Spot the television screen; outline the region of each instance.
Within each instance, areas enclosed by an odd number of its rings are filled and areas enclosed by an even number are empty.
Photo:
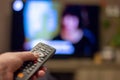
[[[25,2],[19,1],[21,0],[17,0],[12,3],[12,25],[11,44],[11,50],[14,51],[25,51],[29,50],[38,43],[41,42],[48,44],[56,48],[56,51],[55,56],[58,57],[71,57],[92,57],[99,49],[99,21],[100,7],[97,5],[91,5],[71,4],[62,4],[58,2],[39,0],[28,0]]]

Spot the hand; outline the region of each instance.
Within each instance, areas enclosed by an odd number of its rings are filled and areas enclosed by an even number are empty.
[[[38,58],[30,52],[6,52],[8,53],[1,54],[0,57],[0,80],[13,80],[14,72],[21,67],[24,62],[27,61],[31,60],[35,60]],[[44,67],[40,69],[32,78],[32,80],[35,80],[39,77],[41,77],[45,75],[45,70],[46,70]]]

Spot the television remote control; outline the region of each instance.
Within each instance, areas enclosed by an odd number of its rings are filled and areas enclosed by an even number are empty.
[[[31,77],[43,64],[55,53],[56,49],[46,44],[39,42],[41,43],[39,43],[34,47],[33,48],[31,51],[33,54],[38,53],[39,54],[39,58],[35,61],[28,61],[24,63],[22,67],[15,72],[14,80],[29,80]]]

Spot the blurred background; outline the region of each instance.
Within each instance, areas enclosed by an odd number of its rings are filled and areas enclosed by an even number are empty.
[[[11,51],[20,51],[29,50],[36,44],[41,41],[42,42],[49,44],[57,49],[56,54],[44,65],[47,66],[50,73],[56,80],[119,80],[120,78],[119,73],[120,75],[120,1],[118,0],[63,0],[0,0],[0,53]]]

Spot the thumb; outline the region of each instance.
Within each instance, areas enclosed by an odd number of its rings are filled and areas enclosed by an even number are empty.
[[[24,61],[35,60],[37,59],[37,54],[34,55],[34,54],[29,51],[27,52],[18,52],[18,56]]]

